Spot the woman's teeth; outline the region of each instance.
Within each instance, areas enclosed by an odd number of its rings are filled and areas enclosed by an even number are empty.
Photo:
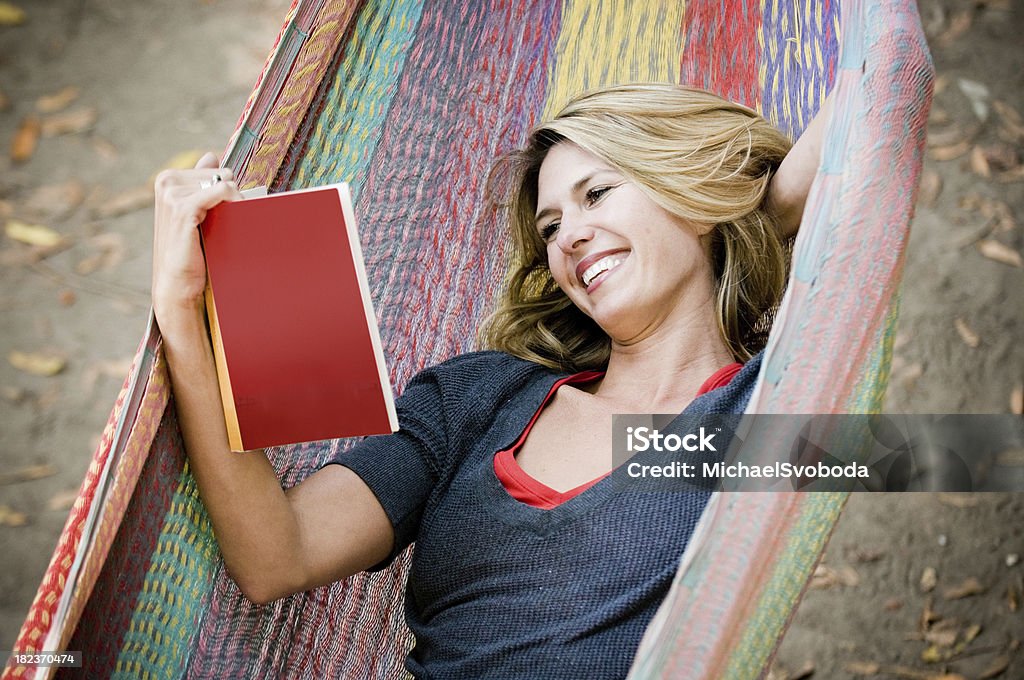
[[[618,266],[627,258],[621,255],[614,255],[603,258],[592,265],[585,270],[581,278],[585,287],[589,287],[592,282],[602,273]]]

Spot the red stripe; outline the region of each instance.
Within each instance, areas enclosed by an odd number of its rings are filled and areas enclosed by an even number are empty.
[[[754,108],[759,104],[760,92],[757,73],[760,57],[757,35],[762,19],[759,4],[756,0],[747,0],[743,2],[704,2],[687,4],[683,27],[684,45],[680,71],[680,83],[706,89],[732,101]]]

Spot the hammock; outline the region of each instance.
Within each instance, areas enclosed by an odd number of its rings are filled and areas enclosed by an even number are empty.
[[[343,181],[352,183],[371,287],[395,385],[403,385],[417,370],[471,348],[476,323],[488,309],[503,275],[507,247],[482,209],[483,179],[493,157],[524,142],[528,129],[582,89],[623,81],[681,81],[752,106],[794,137],[806,125],[834,82],[837,96],[822,158],[795,250],[792,280],[765,357],[752,412],[877,412],[886,382],[897,287],[920,168],[933,72],[913,0],[848,0],[840,11],[836,2],[582,1],[297,0],[241,118],[226,160],[246,187],[267,183],[274,190]],[[365,575],[259,607],[247,602],[226,574],[184,456],[158,332],[151,322],[15,647],[19,651],[71,649],[84,651],[85,677],[325,678],[401,677],[410,639],[401,606],[409,555],[381,574]],[[634,677],[755,678],[765,669],[846,498],[840,493],[789,494],[716,493],[683,560],[675,585],[646,634],[634,664]],[[286,486],[299,481],[349,443],[336,441],[272,449],[268,453]],[[34,677],[34,671],[10,662],[3,678]]]

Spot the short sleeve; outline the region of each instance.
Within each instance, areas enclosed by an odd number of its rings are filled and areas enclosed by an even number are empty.
[[[396,402],[400,430],[392,434],[367,438],[349,450],[339,454],[327,464],[339,464],[351,469],[367,484],[381,504],[393,527],[395,536],[391,554],[370,571],[384,568],[416,539],[423,509],[442,472],[448,447],[443,399],[438,385],[429,370],[413,378]]]

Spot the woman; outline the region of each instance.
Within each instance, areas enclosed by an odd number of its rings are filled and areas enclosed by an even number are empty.
[[[787,140],[753,112],[703,92],[672,86],[617,86],[580,97],[549,123],[534,130],[527,148],[499,163],[492,184],[511,188],[506,202],[518,260],[505,297],[481,334],[492,350],[456,357],[413,378],[398,401],[400,432],[370,439],[284,492],[263,452],[230,455],[202,304],[205,272],[196,226],[212,205],[240,197],[228,171],[207,156],[194,171],[163,172],[157,180],[153,297],[189,460],[229,569],[246,597],[262,603],[387,564],[413,540],[417,543],[407,595],[407,618],[418,642],[406,665],[418,677],[621,677],[626,673],[643,631],[671,582],[677,562],[707,499],[703,492],[627,494],[611,485],[610,421],[614,412],[742,412],[752,388],[771,311],[781,298],[785,266],[779,239],[795,231],[817,160],[821,121],[816,121],[789,155]]]

